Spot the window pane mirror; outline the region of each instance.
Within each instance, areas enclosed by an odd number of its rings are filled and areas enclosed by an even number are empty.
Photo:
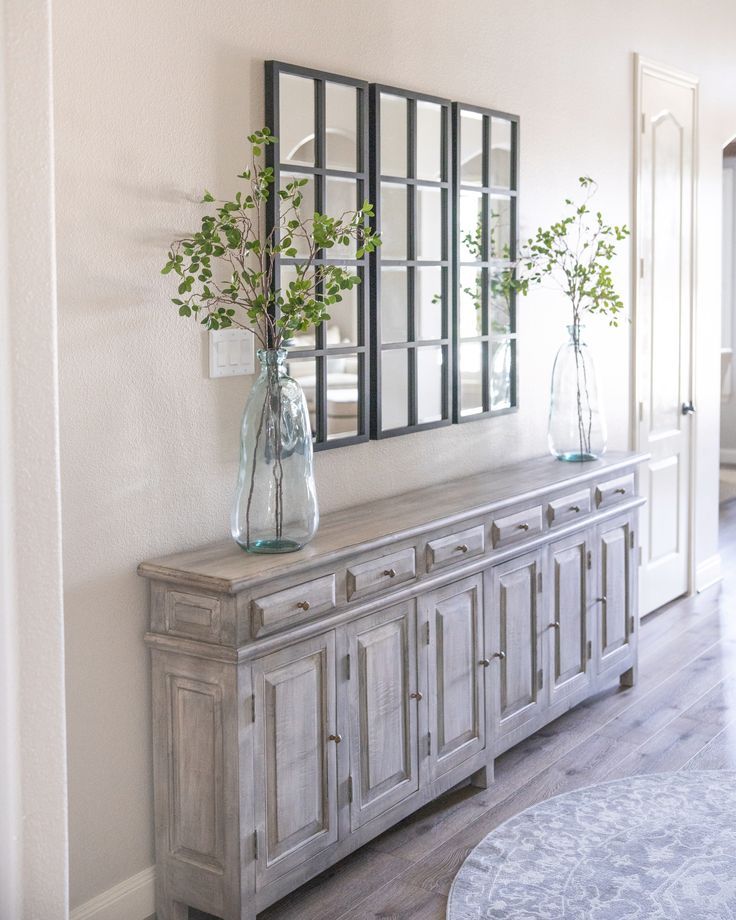
[[[513,410],[517,405],[517,348],[515,298],[503,285],[504,273],[513,269],[517,236],[518,152],[519,125],[517,117],[488,109],[453,103],[453,170],[455,202],[454,241],[454,328],[455,332],[454,421],[466,421]]]
[[[378,438],[451,423],[451,325],[450,321],[451,223],[450,149],[451,110],[449,101],[390,87],[371,85],[371,199],[376,206],[376,227],[383,240],[372,261],[372,354],[374,391],[372,403],[371,434]]]
[[[266,123],[278,140],[267,148],[268,164],[274,168],[274,188],[278,190],[296,177],[307,179],[302,208],[307,217],[315,211],[335,216],[360,207],[368,195],[368,84],[362,81],[269,60],[266,64]],[[357,260],[354,245],[320,251],[317,260],[351,266],[361,279],[361,284],[345,293],[341,302],[330,307],[330,319],[318,328],[295,338],[289,348],[288,372],[301,384],[308,403],[316,450],[368,439],[369,348],[369,273],[366,259]],[[295,278],[295,268],[306,254],[299,250],[295,258],[280,257],[274,269],[274,282],[280,288]],[[274,226],[279,199],[277,193],[271,196],[268,232]]]

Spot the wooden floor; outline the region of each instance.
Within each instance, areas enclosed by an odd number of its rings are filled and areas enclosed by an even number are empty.
[[[258,920],[444,920],[447,895],[453,878],[470,850],[499,824],[533,804],[557,794],[613,778],[652,772],[706,769],[736,769],[736,504],[735,500],[723,506],[721,515],[724,582],[695,597],[676,601],[646,619],[641,628],[639,681],[636,687],[622,691],[616,686],[579,706],[499,758],[496,763],[496,781],[487,791],[466,787],[445,796],[420,811],[260,915]],[[192,910],[191,920],[207,917]]]

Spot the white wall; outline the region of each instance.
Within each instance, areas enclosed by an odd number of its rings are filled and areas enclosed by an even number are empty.
[[[145,588],[134,573],[140,559],[225,537],[238,457],[237,430],[249,380],[206,380],[203,336],[167,306],[171,283],[158,273],[167,242],[197,221],[202,187],[229,192],[243,159],[245,134],[263,123],[263,60],[275,58],[504,109],[521,115],[521,223],[524,234],[556,216],[580,174],[591,174],[600,182],[599,205],[612,220],[632,221],[632,159],[633,51],[694,72],[701,77],[699,316],[700,418],[698,556],[705,559],[717,551],[716,491],[707,481],[717,463],[719,308],[720,159],[722,143],[736,131],[735,65],[736,11],[729,0],[710,3],[708,14],[685,0],[541,3],[462,0],[449,8],[438,0],[383,0],[362,6],[331,0],[222,0],[218,3],[139,0],[94,6],[86,0],[63,0],[55,26],[62,448],[69,714],[72,904],[76,905],[148,866],[152,858],[148,659],[141,640],[147,619]],[[566,318],[558,296],[539,291],[520,306],[520,412],[507,417],[322,453],[316,459],[322,511],[515,461],[546,450],[545,422],[550,371]],[[629,386],[628,333],[591,320],[588,339],[597,353],[612,447],[627,447]],[[619,287],[630,298],[630,252],[625,246],[615,268]]]
[[[68,915],[66,769],[58,421],[56,293],[54,238],[50,0],[4,0],[0,5],[0,107],[3,111],[0,162],[0,506],[0,884],[0,916],[5,920],[61,920]]]
[[[736,156],[723,157],[723,226],[722,267],[721,394],[720,433],[721,462],[736,463],[736,383],[734,371],[734,333],[736,300]]]

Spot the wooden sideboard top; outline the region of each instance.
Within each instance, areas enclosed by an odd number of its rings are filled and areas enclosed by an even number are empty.
[[[647,455],[628,452],[609,452],[600,460],[578,464],[561,462],[546,456],[487,471],[457,480],[438,484],[330,513],[321,518],[319,529],[313,541],[296,553],[270,555],[248,554],[230,540],[142,563],[137,572],[147,578],[174,582],[182,580],[216,592],[236,593],[252,582],[312,568],[317,564],[339,559],[359,545],[366,549],[388,545],[399,540],[409,538],[430,527],[452,524],[562,487],[606,478],[620,469],[630,468],[645,460]]]

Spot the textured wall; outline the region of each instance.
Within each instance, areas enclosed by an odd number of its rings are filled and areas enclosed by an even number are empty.
[[[364,5],[326,0],[188,2],[140,0],[92,6],[85,0],[60,0],[55,25],[55,55],[62,395],[61,407],[70,751],[72,904],[77,904],[151,864],[152,855],[148,661],[141,639],[146,623],[145,589],[134,573],[138,560],[227,536],[228,507],[236,475],[238,423],[250,380],[205,378],[205,338],[166,306],[171,284],[157,273],[168,240],[195,222],[202,187],[228,192],[241,165],[244,135],[263,122],[263,59],[276,58],[500,108],[521,115],[521,232],[557,216],[560,202],[584,171],[600,181],[599,204],[612,219],[631,221],[633,51],[700,74],[705,138],[710,147],[701,157],[701,198],[711,214],[720,207],[720,150],[715,150],[736,127],[736,108],[726,92],[734,85],[734,17],[729,0],[711,4],[707,18],[688,2],[488,2],[460,0],[450,7],[435,0],[380,1]],[[565,317],[556,294],[540,292],[520,305],[520,412],[507,417],[323,453],[316,460],[322,511],[488,468],[544,451],[549,375]],[[709,221],[701,219],[702,397],[715,402],[715,419],[700,415],[704,461],[716,463],[718,379],[710,351],[718,348],[717,253]],[[629,330],[612,331],[591,321],[589,339],[597,354],[613,447],[628,446]],[[716,549],[716,509],[706,467],[698,552],[704,558]],[[619,283],[629,300],[629,253],[626,247],[616,267]]]

